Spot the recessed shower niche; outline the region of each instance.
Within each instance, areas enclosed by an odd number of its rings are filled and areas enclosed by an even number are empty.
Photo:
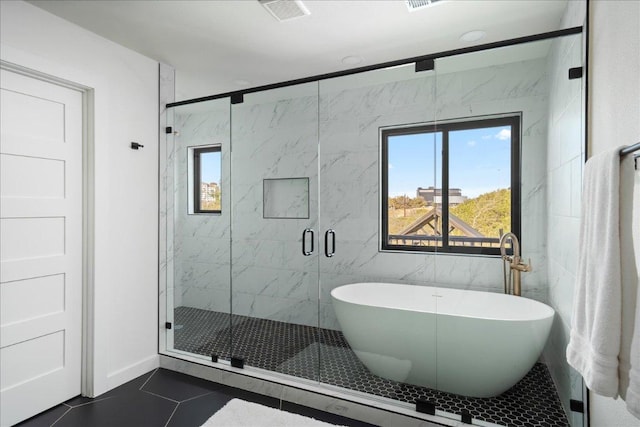
[[[561,156],[574,156],[579,171],[582,146],[582,81],[567,79],[567,69],[582,66],[582,37],[577,31],[563,36],[435,59],[434,70],[417,71],[413,63],[274,88],[245,92],[241,103],[224,96],[199,103],[171,106],[167,111],[167,122],[177,133],[167,134],[161,165],[164,250],[161,254],[162,285],[166,292],[166,321],[172,328],[163,330],[166,355],[195,357],[204,364],[225,369],[230,358],[244,359],[244,373],[282,378],[354,398],[365,399],[413,411],[417,399],[434,402],[440,418],[460,421],[461,410],[467,411],[475,423],[550,425],[581,425],[580,419],[569,417],[569,399],[582,399],[582,384],[563,359],[572,293],[550,281],[554,266],[547,261],[548,200],[565,188],[552,145],[562,141]],[[434,155],[418,177],[407,177],[405,186],[396,190],[381,188],[381,129],[427,125],[437,130],[438,123],[492,118],[502,115],[518,118],[520,170],[518,212],[520,216],[522,255],[533,259],[534,271],[523,275],[523,296],[553,305],[557,314],[544,357],[519,384],[498,397],[470,398],[439,391],[437,381],[431,389],[380,378],[368,371],[346,342],[332,306],[330,291],[341,285],[365,282],[434,286],[490,292],[503,292],[500,256],[443,253],[436,244],[432,252],[384,251],[381,244],[382,195],[415,199],[417,189],[442,188],[442,159]],[[221,213],[187,215],[189,184],[185,174],[188,146],[220,146],[221,170],[220,177]],[[468,173],[480,173],[494,164],[482,160],[490,152],[478,149],[489,140],[509,137],[503,133],[465,142],[465,149],[474,156]],[[400,232],[417,220],[413,216],[429,206],[393,206]],[[470,200],[487,193],[477,178],[461,185],[450,183]],[[429,361],[435,377],[444,364],[435,359]],[[579,188],[569,188],[574,192],[562,199],[579,200]],[[431,326],[408,323],[419,334]],[[438,148],[435,132],[429,147]],[[368,355],[384,359],[385,353]],[[393,181],[403,183],[402,174]]]
[[[268,219],[309,219],[309,178],[272,178],[263,180],[263,218]]]

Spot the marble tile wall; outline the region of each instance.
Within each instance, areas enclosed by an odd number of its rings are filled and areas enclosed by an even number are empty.
[[[318,280],[320,284],[320,326],[339,330],[330,302],[330,290],[342,284],[366,281],[382,281],[451,287],[502,292],[502,265],[495,257],[379,252],[379,127],[509,112],[522,112],[522,167],[523,256],[532,258],[534,271],[523,276],[524,295],[543,301],[547,300],[546,199],[546,122],[549,92],[547,57],[460,72],[412,74],[400,81],[375,75],[350,76],[351,82],[325,81],[276,93],[247,95],[244,103],[231,106],[231,122],[228,103],[217,111],[190,112],[182,107],[174,108],[176,130],[174,159],[175,214],[174,249],[175,304],[224,311],[229,310],[230,286],[233,282],[233,313],[311,325],[318,324]],[[187,214],[186,146],[223,143],[223,214],[218,216]],[[263,179],[309,177],[309,219],[265,219],[263,215]],[[305,228],[313,228],[320,246],[312,257],[301,255],[300,235]],[[324,258],[322,233],[330,227],[337,231],[336,256]],[[233,217],[229,217],[225,206],[232,206]],[[233,139],[233,154],[226,148]],[[323,184],[318,185],[318,169]],[[230,244],[230,226],[234,233]]]
[[[331,306],[330,291],[341,284],[366,281],[382,281],[502,292],[502,264],[494,257],[379,252],[379,127],[522,111],[522,212],[522,244],[525,256],[533,258],[534,271],[523,276],[524,295],[540,300],[546,300],[545,200],[546,122],[548,97],[547,58],[541,58],[466,71],[418,74],[409,80],[371,85],[355,84],[356,89],[336,88],[333,82],[320,83],[320,167],[322,183],[320,194],[320,229],[336,229],[337,241],[336,255],[332,258],[320,257],[321,302],[320,315],[321,327],[339,329]],[[366,75],[361,79],[375,79]]]
[[[233,151],[232,160],[232,204],[233,216],[231,224],[233,232],[232,255],[233,313],[243,315],[300,324],[317,325],[318,265],[318,246],[312,256],[302,256],[301,237],[304,229],[314,229],[317,242],[318,178],[318,105],[317,82],[254,94],[245,95],[244,103],[232,105],[232,122]],[[277,208],[271,205],[277,201],[269,191],[265,192],[264,180],[283,180],[273,182],[286,183],[289,178],[304,178],[304,180],[292,180],[293,187],[285,189],[292,197],[290,201],[306,201],[304,208],[291,218],[265,218],[265,206],[271,211],[287,211],[292,206]],[[307,195],[300,195],[295,183],[303,183],[306,188],[308,183]]]
[[[174,307],[185,306],[224,312],[230,312],[230,262],[231,258],[230,243],[230,199],[230,99],[221,99],[197,104],[173,107],[173,124],[174,131],[172,151],[169,155],[171,166],[167,171],[171,181],[172,198],[174,205],[171,210],[174,217],[173,229],[168,229],[168,234],[173,235],[173,253]],[[189,212],[189,181],[190,177],[189,156],[189,148],[216,144],[221,145],[221,214],[195,214]]]
[[[556,313],[550,337],[544,352],[544,357],[570,421],[573,426],[582,426],[582,417],[579,413],[572,414],[569,410],[569,399],[583,400],[581,377],[567,364],[565,353],[568,344],[577,261],[578,239],[581,209],[582,166],[585,160],[583,124],[585,107],[584,102],[584,79],[568,80],[568,68],[583,66],[583,41],[580,35],[556,39],[552,47],[549,65],[550,85],[547,167],[545,177],[549,189],[546,213],[549,226],[547,232],[548,280],[548,303],[555,309]],[[583,2],[570,2],[565,20],[584,19]]]

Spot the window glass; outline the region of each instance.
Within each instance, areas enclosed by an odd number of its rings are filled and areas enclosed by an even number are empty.
[[[479,245],[498,248],[500,236],[511,229],[511,126],[470,129],[449,132],[449,200],[450,244],[457,246]],[[477,240],[471,239],[478,236]]]
[[[211,147],[197,148],[193,150],[194,156],[194,212],[199,213],[205,213],[210,212],[217,213],[221,213],[221,153],[219,145]]]
[[[519,116],[506,117],[389,129],[382,130],[383,187],[382,214],[382,248],[388,250],[435,251],[488,254],[497,254],[501,235],[510,231],[519,232],[520,223],[519,212]]]
[[[434,206],[434,193],[430,190],[436,187],[441,187],[441,175],[440,171],[442,146],[442,132],[421,132],[389,136],[388,142],[388,160],[387,164],[388,188],[388,225],[389,243],[403,245],[415,245],[438,246],[442,243],[439,230],[440,224],[436,221],[428,222],[425,227],[416,228],[416,221],[429,213]]]

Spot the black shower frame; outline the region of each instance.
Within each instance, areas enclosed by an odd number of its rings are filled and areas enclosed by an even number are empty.
[[[426,70],[419,64],[428,63],[440,58],[510,46],[560,37],[579,34],[583,33],[583,26],[578,26],[544,33],[473,46],[420,56],[392,61],[373,65],[318,75],[250,88],[180,101],[168,103],[165,108],[169,108],[224,98],[230,98],[232,104],[242,103],[244,95],[263,91],[319,81],[397,66],[415,63],[417,72]]]

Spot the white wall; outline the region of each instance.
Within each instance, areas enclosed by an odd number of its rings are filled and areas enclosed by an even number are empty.
[[[590,2],[590,25],[589,104],[589,150],[591,155],[625,144],[640,142],[640,1],[627,1],[599,0]],[[590,413],[592,427],[630,427],[639,425],[639,421],[627,412],[623,401],[598,396],[592,393]],[[640,247],[640,231],[636,228],[633,232],[635,248]],[[638,187],[640,180],[636,178],[635,196],[640,198]],[[633,212],[636,218],[640,216],[640,212]],[[636,259],[636,264],[640,266],[640,260]],[[636,254],[640,253],[636,248]]]
[[[94,282],[95,320],[93,377],[93,395],[98,395],[157,366],[157,323],[158,173],[158,63],[91,33],[22,1],[1,1],[0,6],[1,56],[3,60],[93,88],[95,116],[94,130],[95,186]],[[135,152],[128,147],[132,140],[143,144],[144,148]]]

